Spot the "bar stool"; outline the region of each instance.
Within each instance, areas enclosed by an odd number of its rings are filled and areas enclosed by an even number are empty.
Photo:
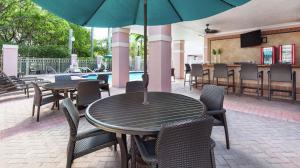
[[[228,91],[230,87],[232,87],[233,93],[235,93],[234,70],[228,70],[228,68],[226,64],[214,64],[214,69],[213,80],[213,84],[214,82],[215,77],[216,79],[216,84],[219,85],[218,80],[220,78],[225,78],[226,80],[226,84],[222,86],[226,86],[226,90],[227,90],[226,92],[228,95]],[[233,84],[231,85],[229,83],[229,78],[232,77],[232,80]]]
[[[289,64],[273,64],[270,66],[270,70],[268,72],[268,89],[269,91],[268,100],[271,100],[273,92],[277,91],[278,92],[288,92],[294,101],[295,99],[296,101],[296,72],[294,71],[292,71],[292,66]],[[291,90],[287,90],[275,89],[272,88],[272,82],[283,82],[290,83],[292,87],[291,86]]]
[[[188,80],[186,80],[186,75],[189,74],[190,74],[191,70],[190,64],[185,64],[185,68],[184,81],[184,85],[185,87],[185,83],[188,82],[190,81]]]
[[[191,89],[192,84],[193,86],[193,81],[196,81],[195,82],[195,86],[197,89],[198,83],[198,77],[201,77],[201,86],[202,88],[205,83],[204,82],[204,76],[207,76],[208,80],[208,83],[210,83],[210,73],[209,69],[203,69],[203,68],[202,64],[192,64],[191,66],[192,68],[190,74],[190,91]],[[193,80],[193,76],[195,79],[196,80]]]
[[[258,66],[256,64],[244,63],[242,65],[241,63],[240,78],[240,91],[239,95],[243,94],[244,90],[244,88],[252,89],[256,89],[257,95],[258,96],[260,95],[263,96],[263,71],[258,71]],[[243,80],[256,80],[257,82],[257,83],[256,87],[252,87],[246,86],[243,85]],[[259,94],[259,90],[261,90],[261,93]],[[262,85],[259,85],[260,84]]]

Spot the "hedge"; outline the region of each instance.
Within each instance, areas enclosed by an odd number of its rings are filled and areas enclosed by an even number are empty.
[[[23,57],[27,57],[46,58],[64,58],[69,57],[68,48],[64,46],[53,45],[35,46],[27,46],[23,45],[25,46],[19,46],[19,56]]]

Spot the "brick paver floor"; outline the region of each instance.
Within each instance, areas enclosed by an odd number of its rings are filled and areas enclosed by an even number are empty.
[[[217,167],[224,168],[293,168],[300,167],[300,123],[297,123],[300,111],[300,105],[297,103],[273,101],[269,102],[264,99],[257,99],[253,97],[230,95],[226,96],[224,105],[228,110],[227,114],[231,144],[231,150],[225,149],[225,140],[223,127],[213,128],[212,137],[216,142],[215,153]],[[28,99],[21,93],[17,94],[15,93],[0,97],[0,168],[6,168],[15,167],[19,168],[56,167],[65,167],[66,161],[66,150],[69,133],[69,128],[63,114],[58,111],[50,111],[51,105],[43,106],[41,112],[40,121],[38,124],[31,116],[32,100],[32,96]],[[120,156],[119,152],[114,152],[110,148],[106,148],[75,160],[72,167],[119,167]],[[177,81],[172,84],[173,88],[173,92],[184,94],[198,99],[200,94],[199,90],[194,89],[190,92],[188,87],[183,87],[182,81]],[[79,130],[84,130],[92,127],[85,119],[81,119]],[[123,89],[112,88],[112,94],[124,92]]]

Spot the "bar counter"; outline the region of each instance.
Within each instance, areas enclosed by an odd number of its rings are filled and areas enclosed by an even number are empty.
[[[263,79],[264,97],[268,96],[268,72],[270,68],[270,65],[258,65],[258,69],[259,71],[263,71]],[[229,70],[234,69],[236,94],[240,93],[239,92],[239,89],[240,73],[239,74],[240,69],[240,65],[236,64],[229,64],[227,65]],[[293,71],[297,72],[296,73],[296,97],[297,101],[300,101],[300,65],[292,65]],[[280,82],[272,82],[272,88],[287,90],[291,88],[291,85],[286,83]],[[213,64],[203,64],[204,69],[209,69],[210,71],[210,76],[211,82],[212,84],[213,76]],[[286,96],[289,94],[282,92],[275,92],[274,98],[278,98],[289,99],[291,99]],[[243,85],[252,87],[256,86],[256,81],[244,80]],[[246,89],[245,92],[250,94],[255,95],[255,90],[251,89]],[[220,79],[219,81],[224,81],[224,79]],[[230,77],[230,82],[232,81]],[[231,88],[229,92],[230,94],[231,90]]]

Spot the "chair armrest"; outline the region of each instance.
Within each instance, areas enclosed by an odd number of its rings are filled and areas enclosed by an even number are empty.
[[[226,112],[226,109],[223,109],[219,110],[209,110],[208,109],[207,114],[212,115],[222,114]]]
[[[144,142],[140,137],[141,136],[135,135],[134,138],[135,142],[140,153],[143,160],[149,163],[157,163],[157,160],[155,155],[153,155],[149,154],[148,150],[145,144],[145,140]]]
[[[203,71],[204,73],[202,74],[207,75],[211,72],[210,71],[209,69],[204,69]]]
[[[105,134],[110,133],[103,130],[96,128],[93,129],[89,130],[84,132],[78,133],[76,137],[76,140],[80,140],[86,138],[96,136],[103,134]]]
[[[215,141],[212,139],[210,139],[210,146],[212,150],[216,145]]]

